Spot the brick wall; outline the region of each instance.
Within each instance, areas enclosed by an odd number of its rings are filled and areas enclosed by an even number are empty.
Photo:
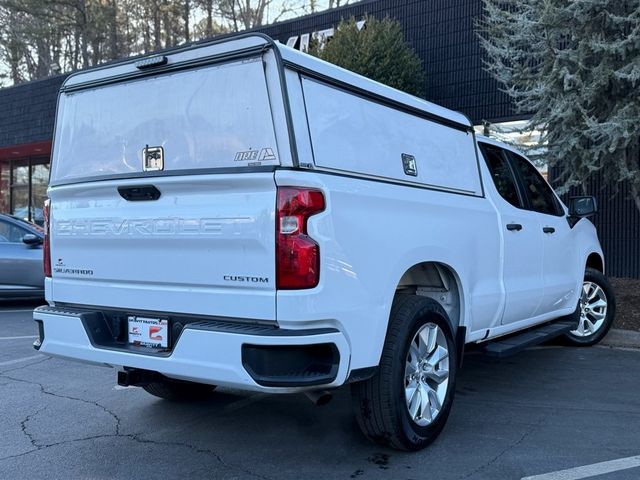
[[[57,93],[63,81],[66,76],[62,75],[7,88],[0,89],[0,147],[20,145],[52,139],[55,114]]]

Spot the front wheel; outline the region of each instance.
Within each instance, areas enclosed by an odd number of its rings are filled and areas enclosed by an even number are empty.
[[[576,310],[572,316],[577,325],[576,329],[566,334],[565,338],[568,343],[575,346],[592,346],[601,341],[608,332],[614,322],[616,306],[614,291],[607,278],[600,272],[591,268],[586,268],[581,295]]]
[[[352,395],[356,419],[365,436],[376,443],[402,450],[418,450],[425,447],[435,439],[444,427],[452,405],[457,369],[456,347],[447,314],[437,302],[429,298],[405,294],[397,295],[392,308],[387,335],[378,371],[371,379],[352,385]]]

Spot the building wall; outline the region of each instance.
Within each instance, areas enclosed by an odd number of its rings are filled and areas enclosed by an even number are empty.
[[[629,186],[624,183],[614,187],[608,185],[601,178],[597,177],[589,182],[586,189],[587,194],[596,196],[598,207],[598,213],[591,219],[596,225],[605,256],[606,273],[611,276],[619,277],[640,278],[640,214],[629,194]],[[582,190],[576,188],[571,191],[571,195],[583,195]]]
[[[0,148],[51,140],[53,133],[57,93],[67,75],[62,75],[7,88],[0,89]]]

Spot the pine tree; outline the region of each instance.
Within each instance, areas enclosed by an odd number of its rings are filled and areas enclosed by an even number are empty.
[[[484,0],[485,17],[479,24],[481,42],[488,55],[485,67],[505,88],[519,112],[533,114],[528,124],[528,129],[542,128],[543,132],[537,147],[546,147],[549,165],[556,167],[563,191],[574,186],[583,186],[596,174],[603,175],[611,183],[627,182],[636,205],[640,212],[640,2],[636,0],[526,0],[520,1]]]
[[[366,16],[362,29],[354,18],[340,22],[336,28],[334,35],[326,44],[316,39],[310,46],[309,53],[322,59],[413,95],[424,96],[425,78],[420,59],[405,40],[400,23],[389,18],[378,20],[374,17]]]

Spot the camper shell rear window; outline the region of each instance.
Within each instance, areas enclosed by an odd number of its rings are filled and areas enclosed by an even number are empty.
[[[264,68],[260,57],[172,72],[90,88],[60,93],[52,166],[51,184],[112,177],[142,176],[146,170],[170,172],[280,164]],[[156,162],[145,162],[147,152],[155,152]]]

